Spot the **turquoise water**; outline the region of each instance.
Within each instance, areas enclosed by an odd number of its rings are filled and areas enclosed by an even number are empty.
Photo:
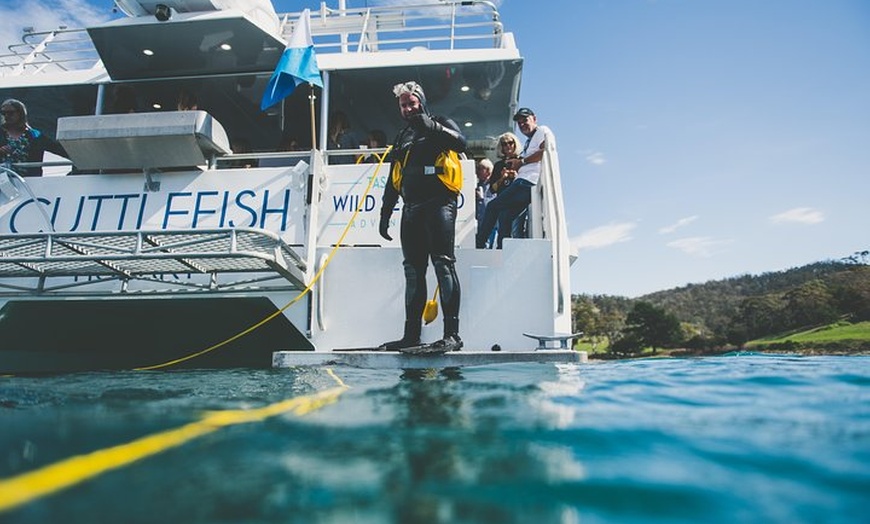
[[[498,523],[699,522],[870,522],[870,357],[777,357],[749,355],[711,358],[625,361],[561,367],[523,364],[418,373],[334,368],[335,374],[349,386],[335,401],[305,415],[283,414],[265,420],[229,426],[0,513],[0,523],[201,523],[491,522]],[[205,411],[250,409],[336,387],[336,380],[323,370],[227,370],[213,371],[92,373],[38,378],[0,377],[0,477],[8,480],[67,458],[126,443],[198,420]]]

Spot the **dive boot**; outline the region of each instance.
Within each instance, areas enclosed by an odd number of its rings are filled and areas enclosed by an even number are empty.
[[[461,339],[457,334],[449,335],[442,339],[430,344],[427,344],[416,347],[410,347],[399,349],[401,353],[416,355],[438,355],[453,351],[459,351],[463,346]]]
[[[380,351],[395,351],[406,348],[417,347],[421,345],[420,337],[421,331],[421,319],[415,322],[411,321],[405,321],[403,337],[401,339],[384,343],[377,348]]]
[[[443,352],[459,351],[463,346],[463,342],[458,334],[451,334],[442,339],[435,342],[431,345],[440,351]]]
[[[399,351],[408,348],[421,347],[421,342],[419,338],[414,339],[412,338],[403,338],[398,340],[387,342],[380,345],[376,350],[383,351]]]

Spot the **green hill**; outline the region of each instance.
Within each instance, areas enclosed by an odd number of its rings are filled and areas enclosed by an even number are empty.
[[[741,276],[651,293],[635,299],[603,295],[579,295],[572,297],[573,331],[586,333],[583,342],[591,349],[621,354],[621,346],[633,347],[642,342],[663,349],[682,349],[689,353],[706,353],[749,346],[758,350],[839,353],[870,352],[870,252],[865,251],[840,261],[825,261],[783,271]],[[650,339],[637,339],[643,332],[652,333],[652,318],[679,322],[681,334],[654,342]],[[652,316],[638,315],[644,311],[657,314]]]
[[[644,295],[636,300],[645,301],[662,308],[675,315],[683,322],[691,323],[711,332],[724,333],[732,322],[741,304],[747,298],[778,294],[783,294],[809,281],[816,280],[830,281],[835,275],[840,275],[856,267],[843,262],[827,261],[808,265],[783,271],[765,273],[758,275],[746,275],[698,284],[694,284]]]
[[[803,353],[849,354],[860,353],[870,353],[870,321],[853,323],[843,321],[799,332],[782,335],[767,337],[746,343],[747,348],[759,350],[799,350]]]

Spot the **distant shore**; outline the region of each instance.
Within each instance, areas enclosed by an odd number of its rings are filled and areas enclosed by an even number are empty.
[[[588,358],[599,360],[617,360],[643,358],[676,358],[714,356],[745,353],[781,355],[818,356],[870,356],[870,342],[857,340],[855,344],[826,344],[802,347],[795,347],[791,345],[779,345],[784,347],[750,347],[696,350],[690,349],[667,349],[659,350],[655,353],[649,352],[633,355],[615,355],[606,352],[596,353],[588,353]]]

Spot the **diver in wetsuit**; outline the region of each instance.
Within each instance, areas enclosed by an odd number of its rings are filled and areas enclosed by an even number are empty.
[[[438,175],[444,170],[435,166],[436,158],[447,149],[462,153],[466,148],[466,140],[453,120],[429,114],[423,89],[417,82],[405,82],[394,87],[401,116],[408,123],[397,135],[391,155],[391,177],[385,187],[379,226],[380,235],[387,240],[393,240],[388,231],[390,218],[400,195],[403,201],[400,235],[406,284],[404,333],[401,339],[381,344],[380,350],[399,350],[413,347],[415,353],[437,353],[459,350],[462,346],[459,330],[460,285],[456,274],[454,249],[458,191],[450,190]],[[432,261],[439,286],[444,328],[443,339],[424,346],[420,343],[422,316],[427,297],[426,276],[429,257]]]

